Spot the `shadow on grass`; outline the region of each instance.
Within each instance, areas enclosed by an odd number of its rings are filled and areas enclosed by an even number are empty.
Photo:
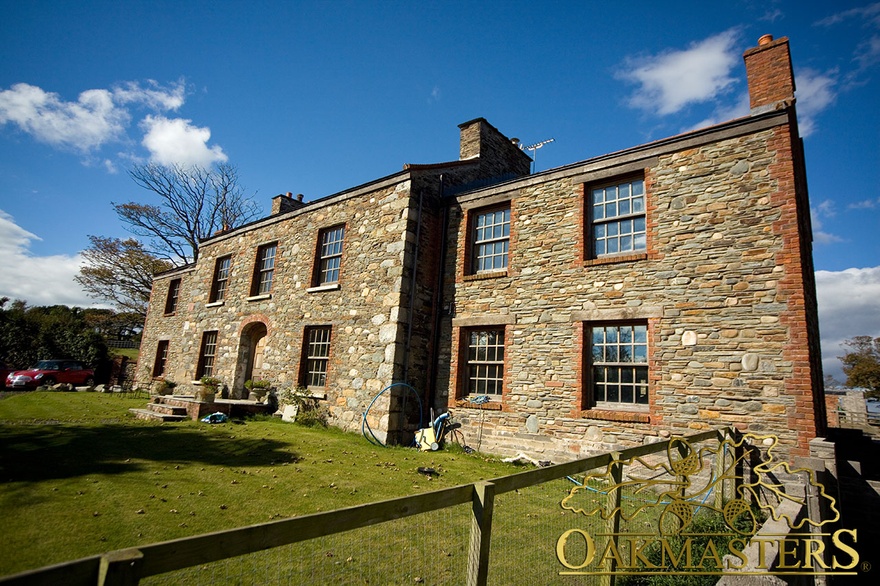
[[[234,435],[236,428],[229,426],[224,429],[203,430],[188,428],[138,426],[134,427],[121,424],[107,424],[92,426],[13,426],[0,428],[0,482],[33,481],[68,478],[92,474],[118,474],[141,470],[145,467],[138,460],[173,463],[198,463],[208,465],[239,466],[259,466],[298,461],[298,456],[286,442],[269,439],[242,438]]]

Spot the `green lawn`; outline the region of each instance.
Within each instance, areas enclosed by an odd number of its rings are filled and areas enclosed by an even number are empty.
[[[117,549],[401,496],[512,474],[522,468],[458,451],[420,452],[406,448],[384,448],[371,445],[362,436],[331,429],[308,428],[271,419],[212,425],[196,422],[166,424],[136,420],[128,415],[129,407],[143,407],[146,401],[96,393],[33,392],[8,395],[0,401],[0,516],[5,533],[0,553],[0,576]],[[433,467],[439,474],[432,479],[417,472],[418,467]]]

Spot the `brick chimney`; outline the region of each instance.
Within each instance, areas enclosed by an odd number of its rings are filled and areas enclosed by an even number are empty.
[[[271,215],[275,215],[299,209],[306,205],[303,201],[303,194],[298,194],[294,200],[291,192],[286,192],[288,193],[278,195],[272,198],[272,210]]]
[[[772,35],[763,35],[758,41],[758,46],[746,51],[743,56],[745,62],[750,100],[751,114],[757,114],[787,107],[794,103],[795,84],[787,36],[774,40]]]

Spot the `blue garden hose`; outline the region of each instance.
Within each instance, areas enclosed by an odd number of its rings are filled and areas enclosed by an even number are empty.
[[[422,404],[418,392],[411,385],[404,383],[392,383],[375,395],[362,417],[362,434],[370,443],[382,447],[387,447],[374,434],[367,421],[367,416],[370,410],[379,397],[387,391],[395,387],[400,386],[408,388],[415,396],[418,403],[419,421],[419,425],[417,429],[421,429],[423,425],[422,412]]]

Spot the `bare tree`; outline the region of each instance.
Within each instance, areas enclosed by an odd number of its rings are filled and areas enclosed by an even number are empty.
[[[113,302],[120,311],[135,313],[145,318],[154,274],[173,267],[170,262],[155,257],[146,251],[141,243],[134,239],[123,240],[89,235],[91,246],[81,253],[86,260],[75,280],[93,297]]]
[[[133,234],[149,239],[152,254],[169,260],[175,264],[184,264],[197,261],[200,242],[219,230],[238,226],[256,218],[261,210],[251,196],[246,196],[238,181],[237,167],[224,163],[210,169],[178,165],[166,166],[152,163],[134,166],[128,173],[137,185],[159,196],[159,205],[131,202],[113,205],[117,213]]]

